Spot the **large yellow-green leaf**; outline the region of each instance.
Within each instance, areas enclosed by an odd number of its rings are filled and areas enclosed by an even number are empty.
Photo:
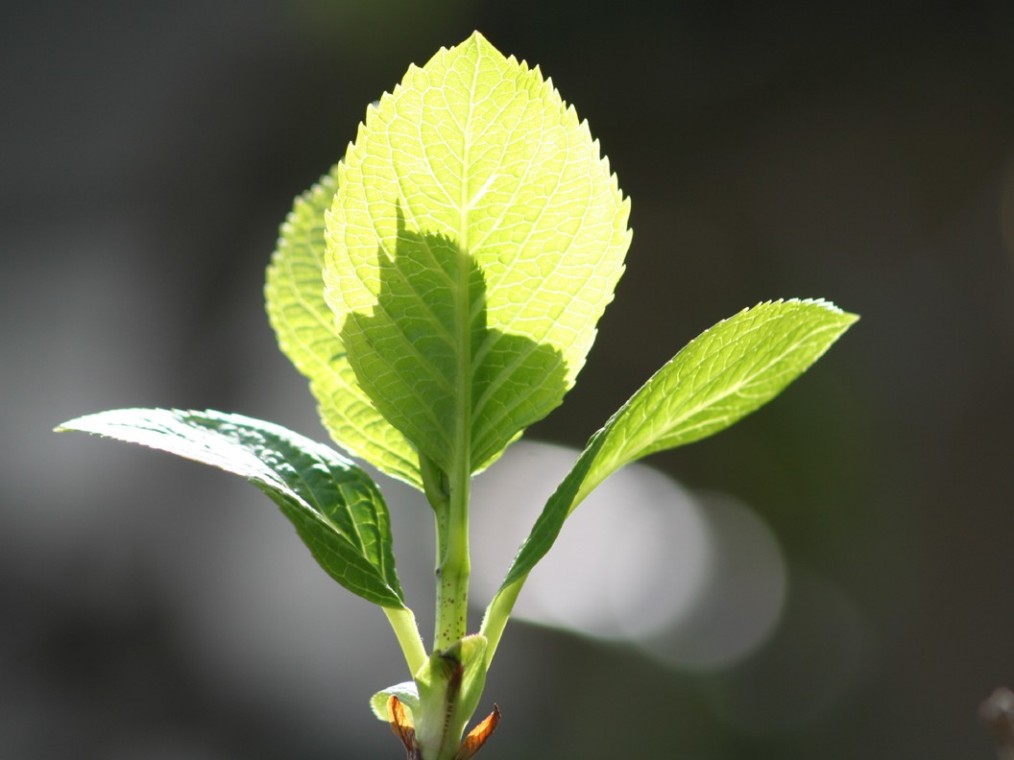
[[[308,378],[323,423],[335,442],[348,452],[369,462],[387,474],[420,487],[418,456],[412,444],[381,415],[357,381],[337,329],[335,317],[325,302],[323,272],[325,251],[324,217],[337,189],[337,167],[298,199],[281,229],[277,248],[268,271],[265,292],[268,316],[282,350],[302,374]]]
[[[339,169],[339,189],[327,219],[326,300],[338,317],[338,327],[359,383],[386,418],[445,472],[464,449],[470,472],[493,460],[522,429],[555,408],[574,382],[595,337],[597,322],[614,291],[630,239],[627,221],[629,207],[588,129],[539,71],[502,55],[477,32],[456,48],[442,50],[421,68],[412,66],[399,86],[370,110]]]

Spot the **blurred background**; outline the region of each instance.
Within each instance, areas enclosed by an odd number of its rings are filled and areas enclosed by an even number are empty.
[[[400,757],[398,741],[366,711],[368,696],[408,675],[381,613],[328,581],[283,518],[257,491],[231,477],[150,451],[49,432],[60,421],[88,412],[133,405],[238,410],[325,439],[305,384],[278,351],[263,312],[262,275],[290,202],[342,155],[369,103],[437,50],[479,29],[501,50],[540,65],[591,126],[632,201],[633,242],[626,272],[579,383],[564,404],[476,484],[476,598],[484,604],[545,497],[590,434],[663,362],[699,331],[744,307],[772,297],[828,297],[863,319],[783,397],[726,433],[619,474],[567,524],[559,551],[532,578],[491,673],[481,710],[499,702],[504,722],[482,757],[739,759],[990,758],[993,750],[975,712],[994,686],[1014,683],[1014,435],[1014,4],[1003,2],[766,3],[303,0],[190,0],[90,3],[13,1],[0,10],[0,757],[122,760]],[[429,632],[432,555],[427,509],[409,489],[385,480],[405,587]]]

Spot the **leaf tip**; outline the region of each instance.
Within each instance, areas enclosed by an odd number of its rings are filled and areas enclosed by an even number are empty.
[[[810,299],[802,299],[797,302],[820,307],[827,311],[836,315],[840,316],[847,325],[851,325],[859,320],[860,316],[857,314],[845,311],[832,301],[824,298],[814,298]]]
[[[466,42],[471,42],[478,45],[491,45],[486,37],[478,30],[473,30],[472,34],[467,38]]]
[[[70,419],[59,424],[53,428],[53,432],[59,433],[72,432],[89,432],[88,428],[82,426],[87,424],[88,419],[95,415],[84,415]]]

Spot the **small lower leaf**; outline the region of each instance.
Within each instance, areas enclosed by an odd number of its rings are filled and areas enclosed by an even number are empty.
[[[395,735],[399,737],[406,751],[406,760],[422,760],[421,749],[417,740],[415,730],[403,704],[396,695],[391,695],[388,699],[387,713],[391,716],[390,725]]]
[[[463,741],[454,760],[470,760],[485,744],[498,726],[501,716],[498,705],[494,705],[493,711],[474,728],[469,733]]]
[[[418,710],[419,702],[418,690],[414,681],[407,681],[386,688],[374,694],[370,701],[371,710],[378,719],[386,723],[392,722],[393,718],[390,709],[390,700],[392,696],[397,697],[403,707],[407,709],[406,718],[409,726],[414,727],[414,713]]]
[[[385,502],[375,484],[365,472],[332,449],[272,423],[234,414],[156,409],[122,409],[85,416],[63,423],[57,431],[81,431],[162,450],[236,474],[251,482],[273,500],[291,522],[322,568],[346,589],[383,607],[404,608],[403,596],[395,570],[388,512]]]

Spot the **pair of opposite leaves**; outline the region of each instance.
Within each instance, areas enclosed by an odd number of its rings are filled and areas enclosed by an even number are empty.
[[[423,67],[411,67],[400,85],[369,111],[343,161],[296,203],[283,228],[266,286],[268,314],[283,351],[309,380],[324,424],[339,446],[395,477],[422,488],[425,463],[445,473],[463,463],[470,475],[491,463],[529,425],[556,407],[575,382],[620,275],[629,241],[628,205],[589,131],[539,71],[502,55],[477,32],[456,48],[442,50]],[[712,435],[767,402],[814,362],[857,319],[824,301],[763,302],[714,326],[689,344],[657,373],[593,436],[578,462],[551,499],[511,568],[497,599],[509,607],[526,575],[551,546],[566,517],[595,486],[628,461]],[[83,430],[159,448],[239,474],[261,488],[282,508],[323,568],[349,590],[385,607],[405,607],[393,560],[386,505],[369,476],[328,448],[264,421],[220,413],[133,409],[102,413],[67,422],[62,429]]]

